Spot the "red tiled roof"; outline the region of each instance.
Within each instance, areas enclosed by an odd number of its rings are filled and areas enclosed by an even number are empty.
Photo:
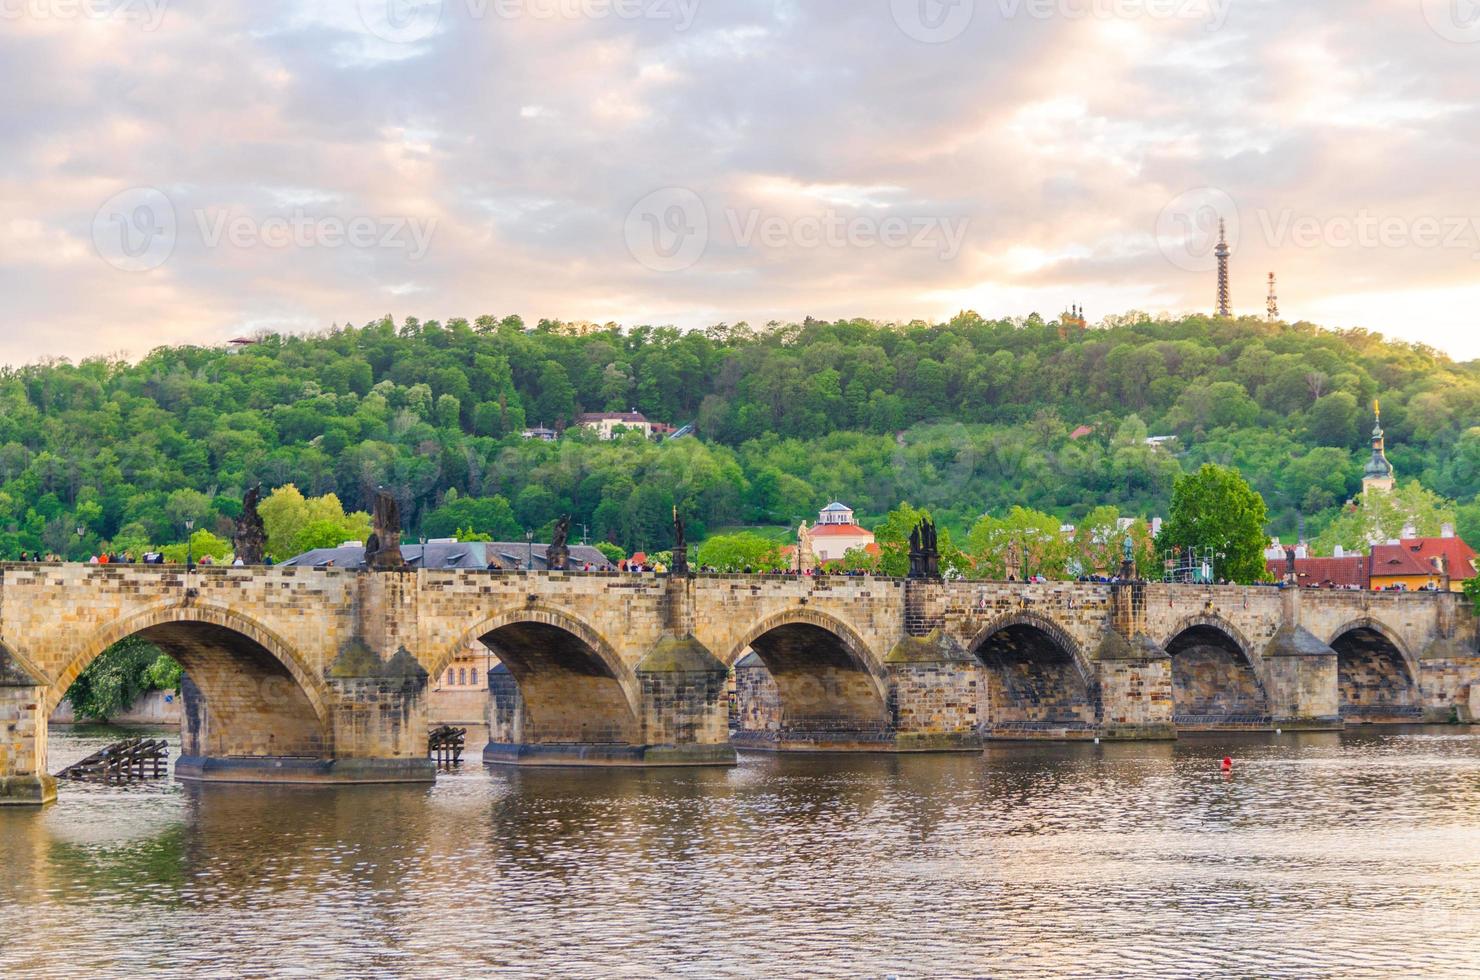
[[[868,535],[872,533],[855,524],[821,524],[814,527],[809,531],[812,537],[839,536],[855,536]]]
[[[1407,543],[1376,545],[1372,548],[1370,568],[1372,577],[1409,576],[1424,576],[1436,574],[1436,570],[1433,565],[1423,560],[1408,549]]]
[[[1296,571],[1301,586],[1320,588],[1367,588],[1366,559],[1362,554],[1338,558],[1329,557],[1296,559]],[[1267,561],[1268,570],[1275,578],[1284,578],[1287,565],[1285,559],[1272,559]]]
[[[1403,541],[1403,545],[1422,562],[1432,567],[1432,558],[1443,557],[1445,567],[1453,581],[1464,581],[1476,577],[1477,571],[1475,561],[1477,554],[1468,544],[1458,537],[1448,538],[1421,538]]]
[[[1092,434],[1095,430],[1094,426],[1082,425],[1071,432],[1069,438],[1072,440],[1078,440]]]

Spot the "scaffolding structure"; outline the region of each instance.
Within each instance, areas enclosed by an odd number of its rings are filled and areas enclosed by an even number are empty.
[[[1219,555],[1212,549],[1194,549],[1174,548],[1163,553],[1163,581],[1168,584],[1214,584],[1217,580],[1217,566]]]

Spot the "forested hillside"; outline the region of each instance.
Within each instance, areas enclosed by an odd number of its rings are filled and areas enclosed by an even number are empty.
[[[834,497],[851,502],[866,522],[907,500],[963,533],[981,513],[1023,504],[1073,520],[1103,502],[1137,514],[1165,514],[1173,477],[1208,461],[1235,465],[1266,496],[1276,532],[1292,532],[1300,512],[1317,532],[1359,486],[1374,398],[1381,397],[1391,456],[1400,476],[1459,500],[1471,536],[1479,537],[1480,367],[1368,334],[1242,321],[1117,319],[1087,332],[1039,321],[988,321],[969,313],[941,325],[882,326],[860,321],[749,328],[603,330],[580,337],[554,323],[528,327],[519,318],[379,323],[312,336],[271,336],[240,352],[191,347],[159,349],[135,365],[106,359],[33,365],[0,374],[0,552],[45,549],[74,555],[112,540],[176,542],[185,516],[226,529],[248,484],[296,484],[306,495],[337,493],[347,509],[366,508],[377,485],[399,494],[408,532],[442,535],[464,527],[505,538],[569,513],[595,537],[653,550],[669,544],[671,506],[687,514],[692,536],[739,524],[794,525]],[[574,431],[552,444],[521,439],[525,425],[567,426],[578,412],[635,408],[657,421],[697,424],[699,436],[656,445],[633,435],[611,444]],[[1146,444],[1147,436],[1178,437],[1162,449]]]

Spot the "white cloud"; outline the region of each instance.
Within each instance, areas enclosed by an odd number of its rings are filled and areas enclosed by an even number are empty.
[[[1003,17],[1004,5],[981,3],[960,36],[930,44],[900,29],[886,1],[828,0],[650,4],[644,17],[507,17],[491,2],[421,0],[383,0],[391,20],[376,19],[379,0],[264,0],[250,4],[166,7],[157,23],[8,21],[0,38],[0,83],[11,96],[0,113],[0,275],[13,313],[0,362],[221,340],[252,328],[305,329],[351,318],[496,314],[680,324],[852,315],[891,319],[938,318],[970,306],[987,315],[1051,314],[1080,302],[1092,316],[1128,309],[1209,310],[1213,291],[1208,275],[1185,272],[1160,254],[1152,236],[1163,208],[1189,188],[1216,186],[1239,204],[1242,237],[1235,263],[1235,301],[1243,311],[1262,311],[1265,273],[1279,271],[1287,316],[1369,328],[1480,358],[1480,334],[1471,324],[1480,240],[1465,247],[1295,245],[1260,232],[1260,215],[1286,212],[1325,223],[1367,211],[1406,221],[1480,219],[1480,113],[1472,77],[1479,46],[1453,43],[1431,29],[1417,3],[1386,0],[1233,3],[1220,30],[1196,19]],[[228,213],[262,225],[291,216],[433,227],[424,257],[396,247],[235,247],[203,241],[197,216]],[[142,186],[166,192],[181,220],[169,259],[153,272],[123,273],[95,254],[91,229],[100,204]],[[632,257],[624,232],[633,205],[665,187],[692,189],[709,212],[710,246],[682,272],[657,273]],[[810,224],[839,217],[947,222],[966,229],[959,256],[919,248],[797,243]],[[785,231],[770,244],[732,241],[730,215],[757,212]]]

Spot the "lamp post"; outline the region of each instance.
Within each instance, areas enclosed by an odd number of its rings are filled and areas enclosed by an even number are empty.
[[[79,541],[80,546],[85,536],[86,529],[84,524],[79,524],[76,529],[76,531]]]
[[[527,545],[527,559],[526,570],[531,572],[533,567],[532,560],[532,544],[534,537],[534,530],[526,530],[525,534]]]
[[[195,521],[192,517],[184,522],[187,535],[187,571],[193,569],[193,532],[195,525]]]

